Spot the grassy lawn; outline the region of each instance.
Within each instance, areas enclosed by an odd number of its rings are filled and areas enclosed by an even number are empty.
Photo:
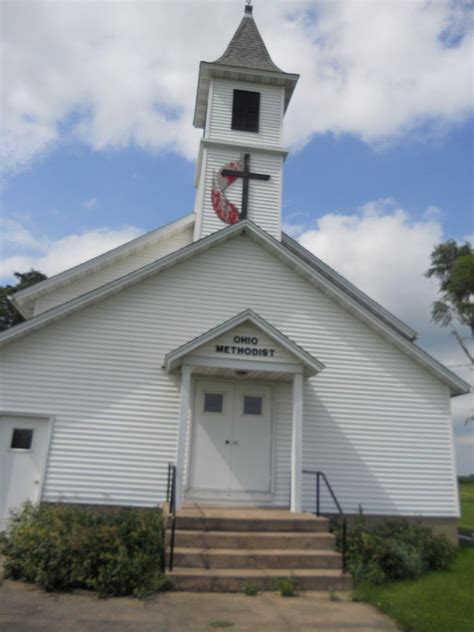
[[[459,529],[461,533],[470,534],[474,533],[474,478],[470,477],[459,478],[459,485],[461,505],[461,517],[459,523]]]
[[[452,569],[448,571],[430,573],[417,580],[397,582],[382,586],[364,585],[357,588],[354,592],[354,599],[369,602],[398,622],[404,630],[412,632],[472,632],[474,628],[474,601],[473,597],[474,575],[474,548],[462,547]]]

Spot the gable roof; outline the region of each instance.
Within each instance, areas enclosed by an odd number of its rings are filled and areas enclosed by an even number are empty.
[[[282,73],[283,71],[275,65],[270,56],[252,15],[250,12],[246,12],[228,46],[223,55],[212,63],[216,64]]]
[[[195,214],[192,213],[159,228],[149,232],[95,257],[55,275],[39,283],[19,291],[13,295],[10,300],[23,316],[29,320],[33,315],[34,302],[40,297],[47,293],[52,292],[60,287],[99,269],[112,264],[117,260],[127,256],[148,245],[168,238],[172,235],[192,225],[195,220]]]
[[[264,319],[251,309],[247,309],[210,330],[180,346],[166,355],[164,361],[164,367],[167,371],[171,371],[178,366],[185,356],[191,353],[203,345],[224,334],[238,326],[244,323],[250,323],[265,333],[277,343],[297,359],[305,367],[305,372],[309,375],[315,375],[324,369],[326,366],[294,342],[279,330]]]
[[[401,350],[433,374],[450,388],[453,394],[463,394],[469,392],[470,388],[468,384],[416,345],[394,325],[390,325],[381,317],[376,309],[370,309],[361,301],[356,300],[342,288],[338,286],[299,256],[291,251],[252,222],[247,219],[213,233],[143,267],[87,293],[41,314],[0,334],[0,346],[5,344],[65,316],[135,284],[207,250],[211,247],[223,243],[232,238],[245,233],[251,239],[274,255],[320,290],[332,298],[378,333],[390,341]]]

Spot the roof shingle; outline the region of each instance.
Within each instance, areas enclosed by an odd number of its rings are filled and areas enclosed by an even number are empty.
[[[283,73],[283,71],[275,65],[270,56],[253,18],[250,13],[246,13],[228,46],[224,54],[213,63],[222,65],[246,68],[250,69]]]

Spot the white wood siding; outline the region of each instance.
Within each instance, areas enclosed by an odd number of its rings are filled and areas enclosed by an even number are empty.
[[[119,259],[105,265],[101,269],[88,273],[74,281],[61,286],[38,299],[35,304],[35,316],[75,298],[142,267],[191,243],[193,239],[193,224],[176,232],[167,238],[148,244],[140,249],[126,255]]]
[[[251,153],[251,171],[270,175],[270,181],[250,181],[250,189],[248,211],[248,218],[257,224],[268,233],[277,239],[281,239],[280,211],[281,203],[283,158],[279,155],[261,152],[256,150]],[[196,232],[196,238],[201,238],[227,226],[217,216],[212,205],[211,196],[213,174],[230,161],[238,160],[243,152],[233,148],[225,149],[210,147],[203,151],[203,170],[197,196],[198,204],[197,209],[202,215],[197,219]],[[227,189],[226,196],[240,211],[242,196],[242,180],[238,179]]]
[[[426,371],[245,236],[238,236],[166,271],[3,347],[1,409],[22,413],[56,415],[44,499],[151,506],[164,499],[167,461],[175,459],[179,396],[179,376],[167,375],[161,367],[164,354],[249,307],[327,365],[322,373],[306,382],[304,420],[304,467],[325,470],[346,512],[356,512],[360,503],[367,513],[446,516],[455,516],[458,510],[451,437],[448,389]],[[281,503],[288,502],[290,462],[290,386],[280,385],[275,390],[277,417],[277,496]],[[306,509],[314,507],[314,483],[308,478],[303,492]]]
[[[214,79],[212,89],[210,93],[210,106],[209,121],[205,136],[210,139],[237,142],[252,146],[264,145],[276,147],[280,147],[282,140],[282,129],[284,98],[284,88],[274,86],[265,86],[253,83],[249,83],[219,79]],[[251,91],[260,93],[260,106],[259,133],[231,130],[233,95],[234,89]]]

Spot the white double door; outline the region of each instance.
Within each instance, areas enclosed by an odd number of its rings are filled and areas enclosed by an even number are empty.
[[[201,495],[206,498],[236,498],[254,494],[271,494],[272,446],[271,387],[253,383],[237,382],[205,382],[197,381],[195,393],[190,475],[190,493],[195,496]]]

